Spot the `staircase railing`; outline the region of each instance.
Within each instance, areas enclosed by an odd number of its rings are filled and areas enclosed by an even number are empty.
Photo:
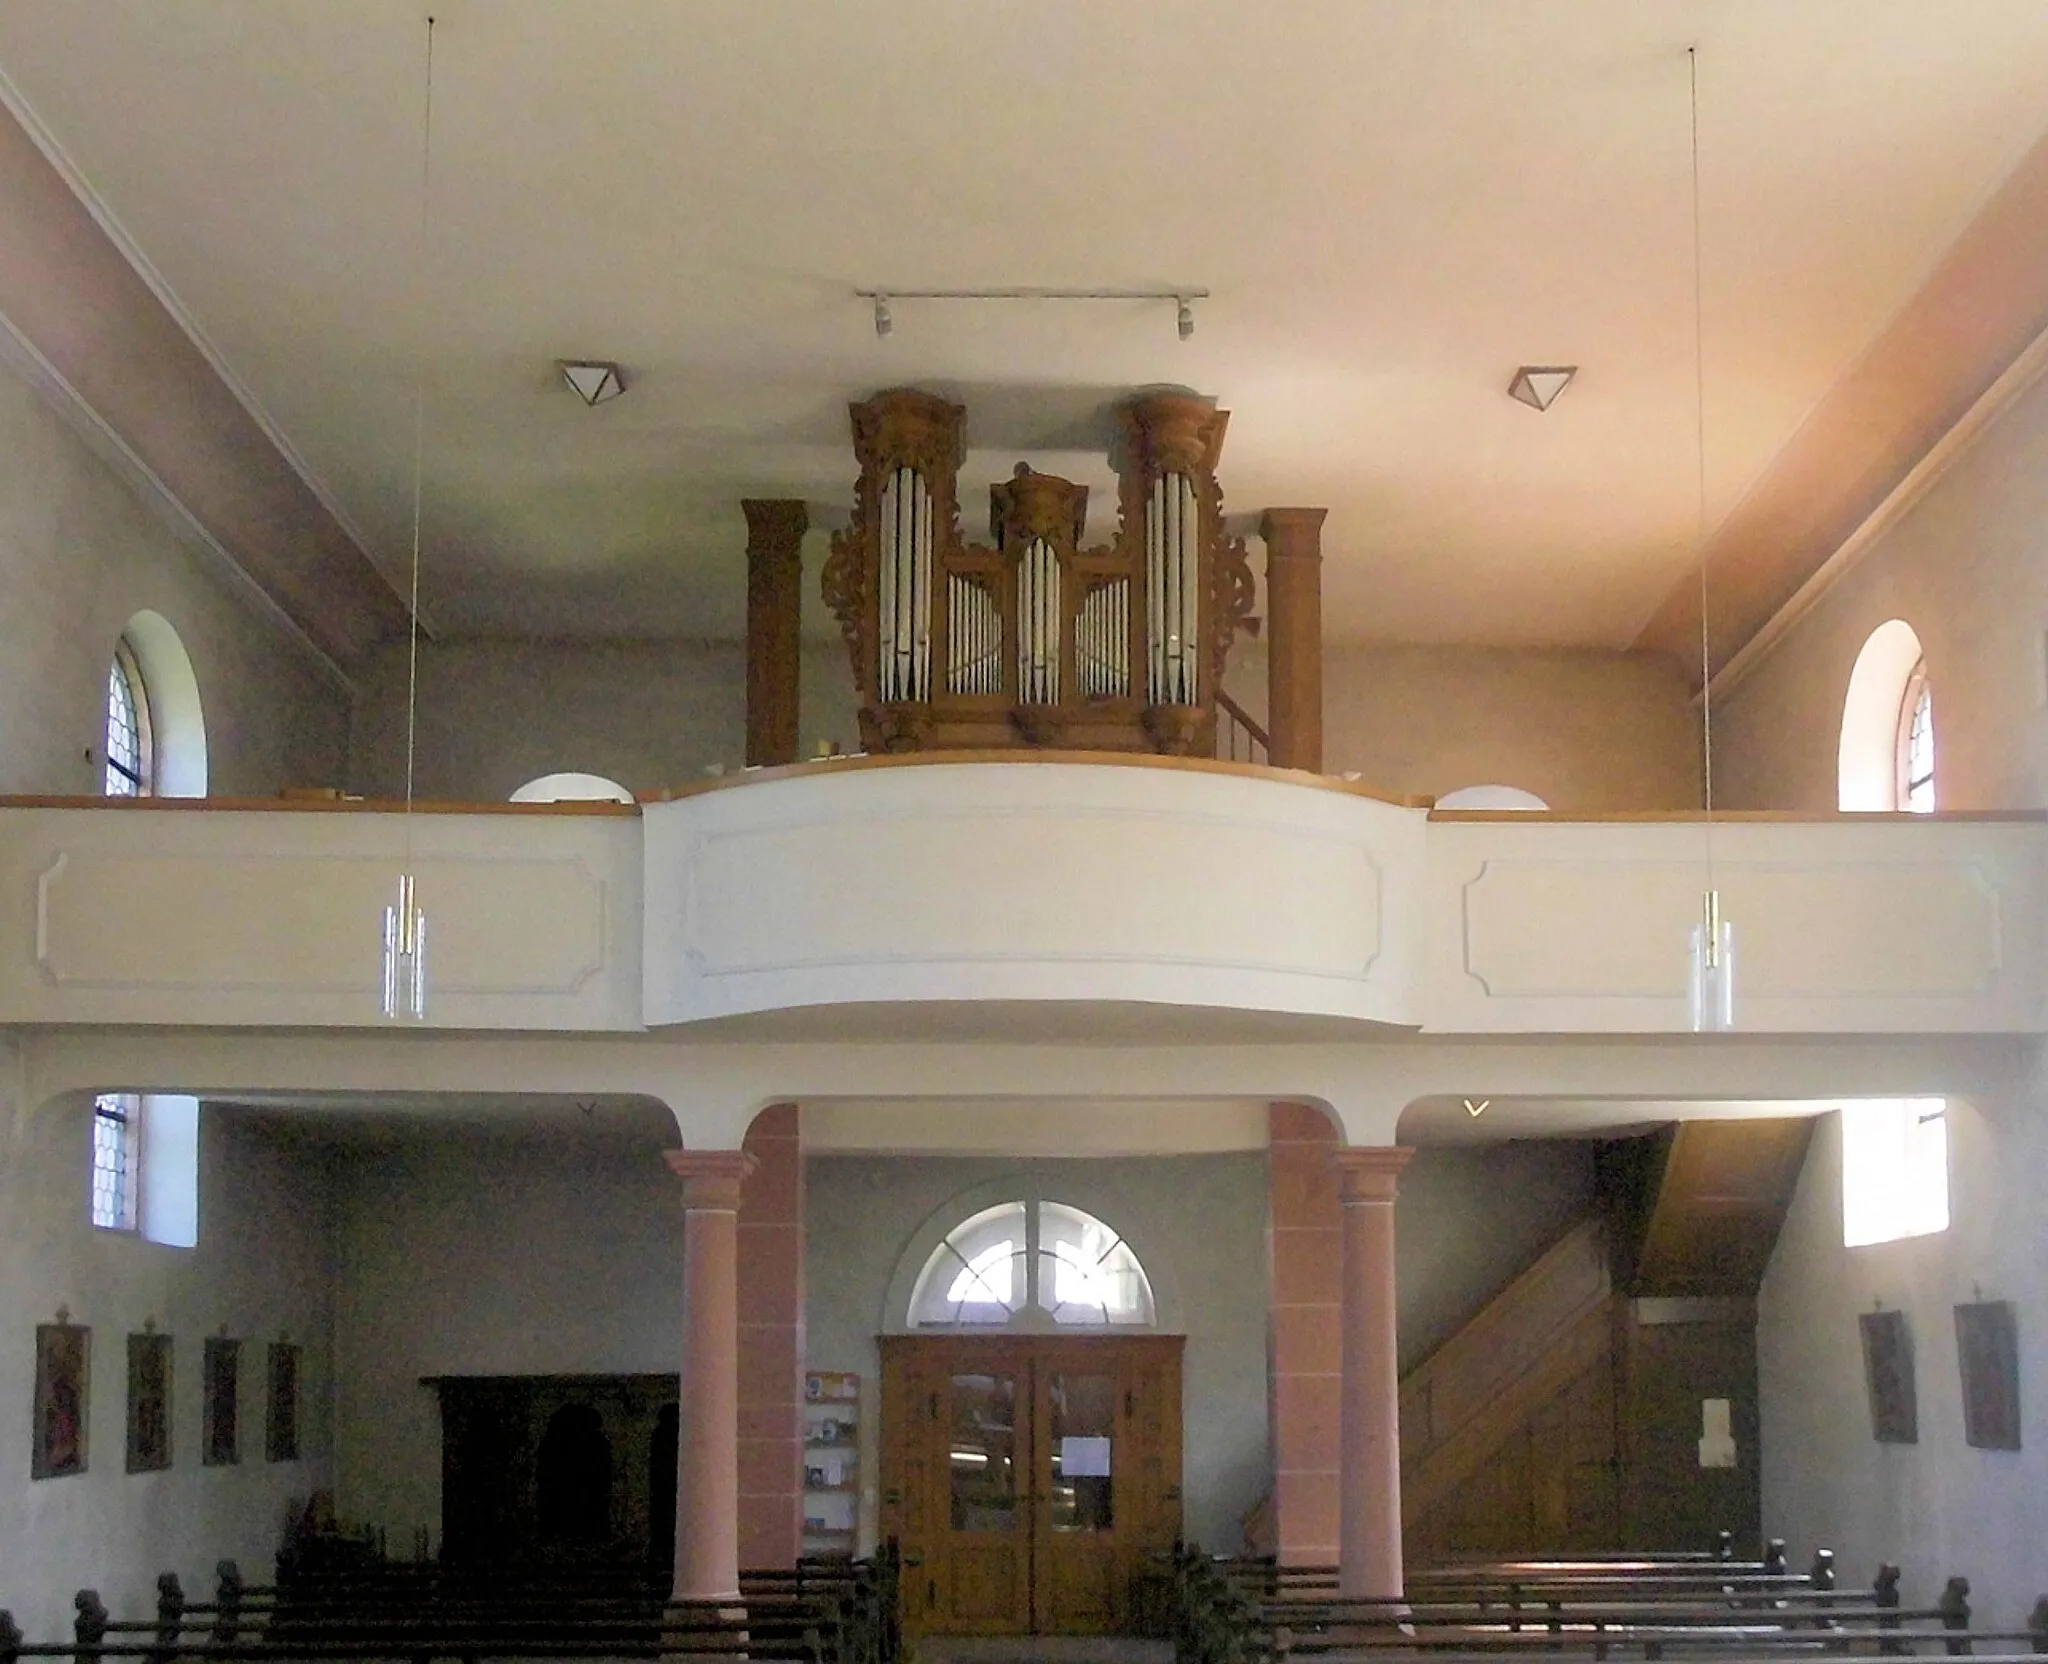
[[[1269,733],[1228,693],[1219,689],[1216,695],[1217,715],[1217,757],[1221,760],[1265,764],[1269,762],[1271,746]]]

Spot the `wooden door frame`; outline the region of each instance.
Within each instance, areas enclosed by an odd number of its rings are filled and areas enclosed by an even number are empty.
[[[1181,1396],[1185,1336],[1175,1334],[1054,1331],[962,1330],[880,1336],[883,1417],[880,1460],[884,1533],[899,1536],[905,1552],[903,1620],[912,1632],[1047,1633],[1053,1593],[1047,1556],[1053,1544],[1049,1448],[1040,1448],[1048,1382],[1052,1374],[1110,1374],[1123,1383],[1121,1454],[1117,1471],[1116,1538],[1100,1546],[1114,1560],[1105,1571],[1113,1592],[1105,1627],[1130,1629],[1138,1615],[1129,1591],[1150,1553],[1170,1547],[1180,1534],[1182,1443]],[[915,1404],[956,1373],[1008,1373],[1019,1376],[1018,1456],[1028,1482],[1022,1509],[1022,1623],[1004,1631],[961,1625],[942,1610],[952,1600],[950,1553],[950,1468],[917,1446]],[[1142,1452],[1135,1427],[1142,1418],[1152,1427],[1157,1451]],[[1144,1390],[1171,1381],[1171,1393]],[[939,1601],[940,1582],[947,1582],[947,1599]]]

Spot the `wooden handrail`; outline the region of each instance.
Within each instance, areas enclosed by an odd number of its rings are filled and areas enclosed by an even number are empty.
[[[1226,691],[1219,689],[1216,695],[1217,706],[1235,721],[1271,755],[1271,739],[1267,731]]]

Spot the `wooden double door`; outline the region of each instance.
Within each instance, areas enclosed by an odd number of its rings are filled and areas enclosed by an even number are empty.
[[[1173,1545],[1181,1529],[1181,1336],[885,1336],[882,1346],[882,1528],[902,1545],[904,1622],[912,1632],[969,1634],[1114,1632],[1134,1628],[1140,1615],[1133,1587],[1160,1570],[1154,1557]]]

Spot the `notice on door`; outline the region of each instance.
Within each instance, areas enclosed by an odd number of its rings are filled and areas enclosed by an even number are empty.
[[[1067,1436],[1060,1440],[1060,1465],[1062,1478],[1094,1477],[1107,1478],[1111,1472],[1111,1438],[1107,1436]]]

